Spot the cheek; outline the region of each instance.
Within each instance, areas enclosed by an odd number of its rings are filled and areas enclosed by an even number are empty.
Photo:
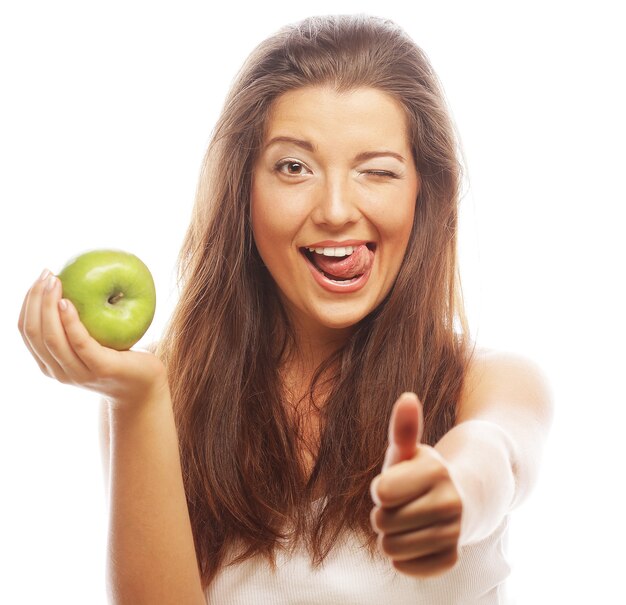
[[[264,191],[263,187],[253,187],[250,200],[251,224],[254,239],[261,255],[264,256],[267,245],[275,236],[276,231],[280,226],[277,222],[277,218],[275,208],[271,202],[271,197]]]
[[[271,215],[259,200],[253,197],[251,200],[251,223],[253,236],[258,248],[263,247],[265,241],[271,236],[272,226],[272,219]]]
[[[415,213],[414,202],[401,204],[388,205],[385,212],[381,212],[376,221],[379,230],[383,240],[386,240],[388,245],[404,249],[409,239],[412,228]]]
[[[292,246],[297,229],[297,222],[295,217],[291,216],[287,210],[276,197],[261,196],[253,195],[251,199],[251,222],[253,237],[260,256],[268,267],[273,267],[277,265],[282,265],[287,257],[286,250]]]
[[[283,245],[291,245],[302,224],[306,218],[306,210],[305,205],[292,195],[281,195],[280,189],[268,190],[253,188],[251,198],[251,218],[253,234],[258,247],[278,244]]]
[[[415,212],[415,203],[407,202],[387,205],[387,211],[377,217],[377,223],[382,246],[380,259],[382,263],[380,267],[385,275],[385,282],[389,287],[397,276],[403,261],[412,229]]]

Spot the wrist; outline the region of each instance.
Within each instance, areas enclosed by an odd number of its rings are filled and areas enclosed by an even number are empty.
[[[117,413],[131,413],[151,409],[165,405],[171,407],[171,397],[168,382],[166,378],[159,378],[151,383],[133,391],[127,391],[118,395],[107,397],[109,402],[111,411]]]

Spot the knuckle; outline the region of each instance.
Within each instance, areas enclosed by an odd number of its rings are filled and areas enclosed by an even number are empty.
[[[381,532],[388,530],[385,513],[380,509],[374,509],[372,515],[373,523],[377,531]]]
[[[455,485],[450,481],[444,481],[437,486],[433,495],[433,510],[437,516],[449,518],[454,518],[458,517],[462,514],[463,504],[461,497]]]
[[[56,371],[51,373],[51,377],[55,380],[61,383],[63,383],[63,375]]]
[[[23,332],[24,334],[28,340],[32,341],[36,339],[39,333],[39,330],[33,326],[29,324],[25,324]]]
[[[376,522],[376,527],[378,527],[378,531],[389,531],[389,525],[387,517],[383,511],[379,511],[374,517]]]
[[[370,523],[375,531],[379,531],[379,527],[376,518],[376,507],[373,507],[370,513]]]
[[[57,350],[60,344],[60,340],[58,336],[54,333],[49,332],[45,332],[42,337],[42,339],[47,348],[53,350]]]
[[[89,346],[89,341],[84,337],[80,336],[72,339],[72,346],[77,353],[82,354],[88,350]]]
[[[454,485],[450,483],[450,485],[444,500],[444,505],[447,511],[451,514],[456,515],[460,515],[462,512],[463,504],[460,495]]]
[[[392,564],[395,569],[403,573],[409,573],[409,572],[406,568],[406,564],[402,561],[392,560]],[[414,569],[413,568],[409,574],[413,577],[420,577],[420,576],[419,572]]]
[[[64,373],[59,373],[57,374],[59,375],[55,376],[56,380],[63,384],[67,385],[71,385],[75,382],[71,379],[70,379],[68,375]]]
[[[438,538],[443,542],[452,543],[456,543],[460,535],[460,523],[456,522],[455,523],[445,524],[440,530]]]
[[[378,550],[382,552],[384,552],[383,549],[383,535],[378,533],[376,541]]]
[[[451,496],[447,497],[440,503],[439,508],[440,513],[448,517],[456,517],[462,515],[462,503],[458,497]]]
[[[384,553],[390,556],[396,556],[401,554],[401,549],[393,536],[382,536],[381,541],[381,546]]]
[[[390,537],[383,534],[379,534],[378,541],[380,550],[385,554],[390,556],[394,554],[390,539]]]
[[[444,562],[451,566],[455,565],[458,560],[459,555],[458,553],[458,549],[454,548],[447,551],[443,558]]]
[[[389,537],[383,535],[380,539],[380,544],[381,548],[385,554],[389,555],[393,555],[394,554],[393,549],[391,546]]]
[[[441,462],[437,459],[432,459],[430,472],[436,479],[440,481],[444,481],[449,478],[449,472],[445,465],[441,464]]]
[[[379,498],[382,502],[389,501],[392,496],[389,489],[388,483],[383,481],[384,480],[379,480],[377,487],[377,493]]]

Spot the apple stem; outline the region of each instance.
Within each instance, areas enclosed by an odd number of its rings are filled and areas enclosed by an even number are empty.
[[[119,293],[113,296],[108,299],[108,302],[113,305],[117,303],[118,301],[124,297],[124,293],[123,292],[119,292]]]

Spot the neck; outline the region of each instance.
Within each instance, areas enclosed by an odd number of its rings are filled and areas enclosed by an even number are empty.
[[[313,376],[322,363],[345,344],[351,333],[351,329],[335,330],[318,326],[307,330],[302,325],[292,320],[294,341],[290,345],[279,365],[279,372],[284,386],[297,400],[308,391]],[[325,371],[321,378],[322,383],[329,373]]]
[[[314,371],[322,362],[339,349],[346,343],[353,331],[353,327],[337,329],[315,326],[306,326],[293,322],[295,341],[289,357],[291,362],[305,371]]]
[[[357,327],[353,325],[342,328],[333,328],[319,324],[296,309],[278,292],[280,302],[289,320],[292,337],[279,363],[279,371],[285,384],[291,385],[297,392],[307,389],[314,374],[321,364],[346,343]],[[282,339],[280,327],[276,334]]]

